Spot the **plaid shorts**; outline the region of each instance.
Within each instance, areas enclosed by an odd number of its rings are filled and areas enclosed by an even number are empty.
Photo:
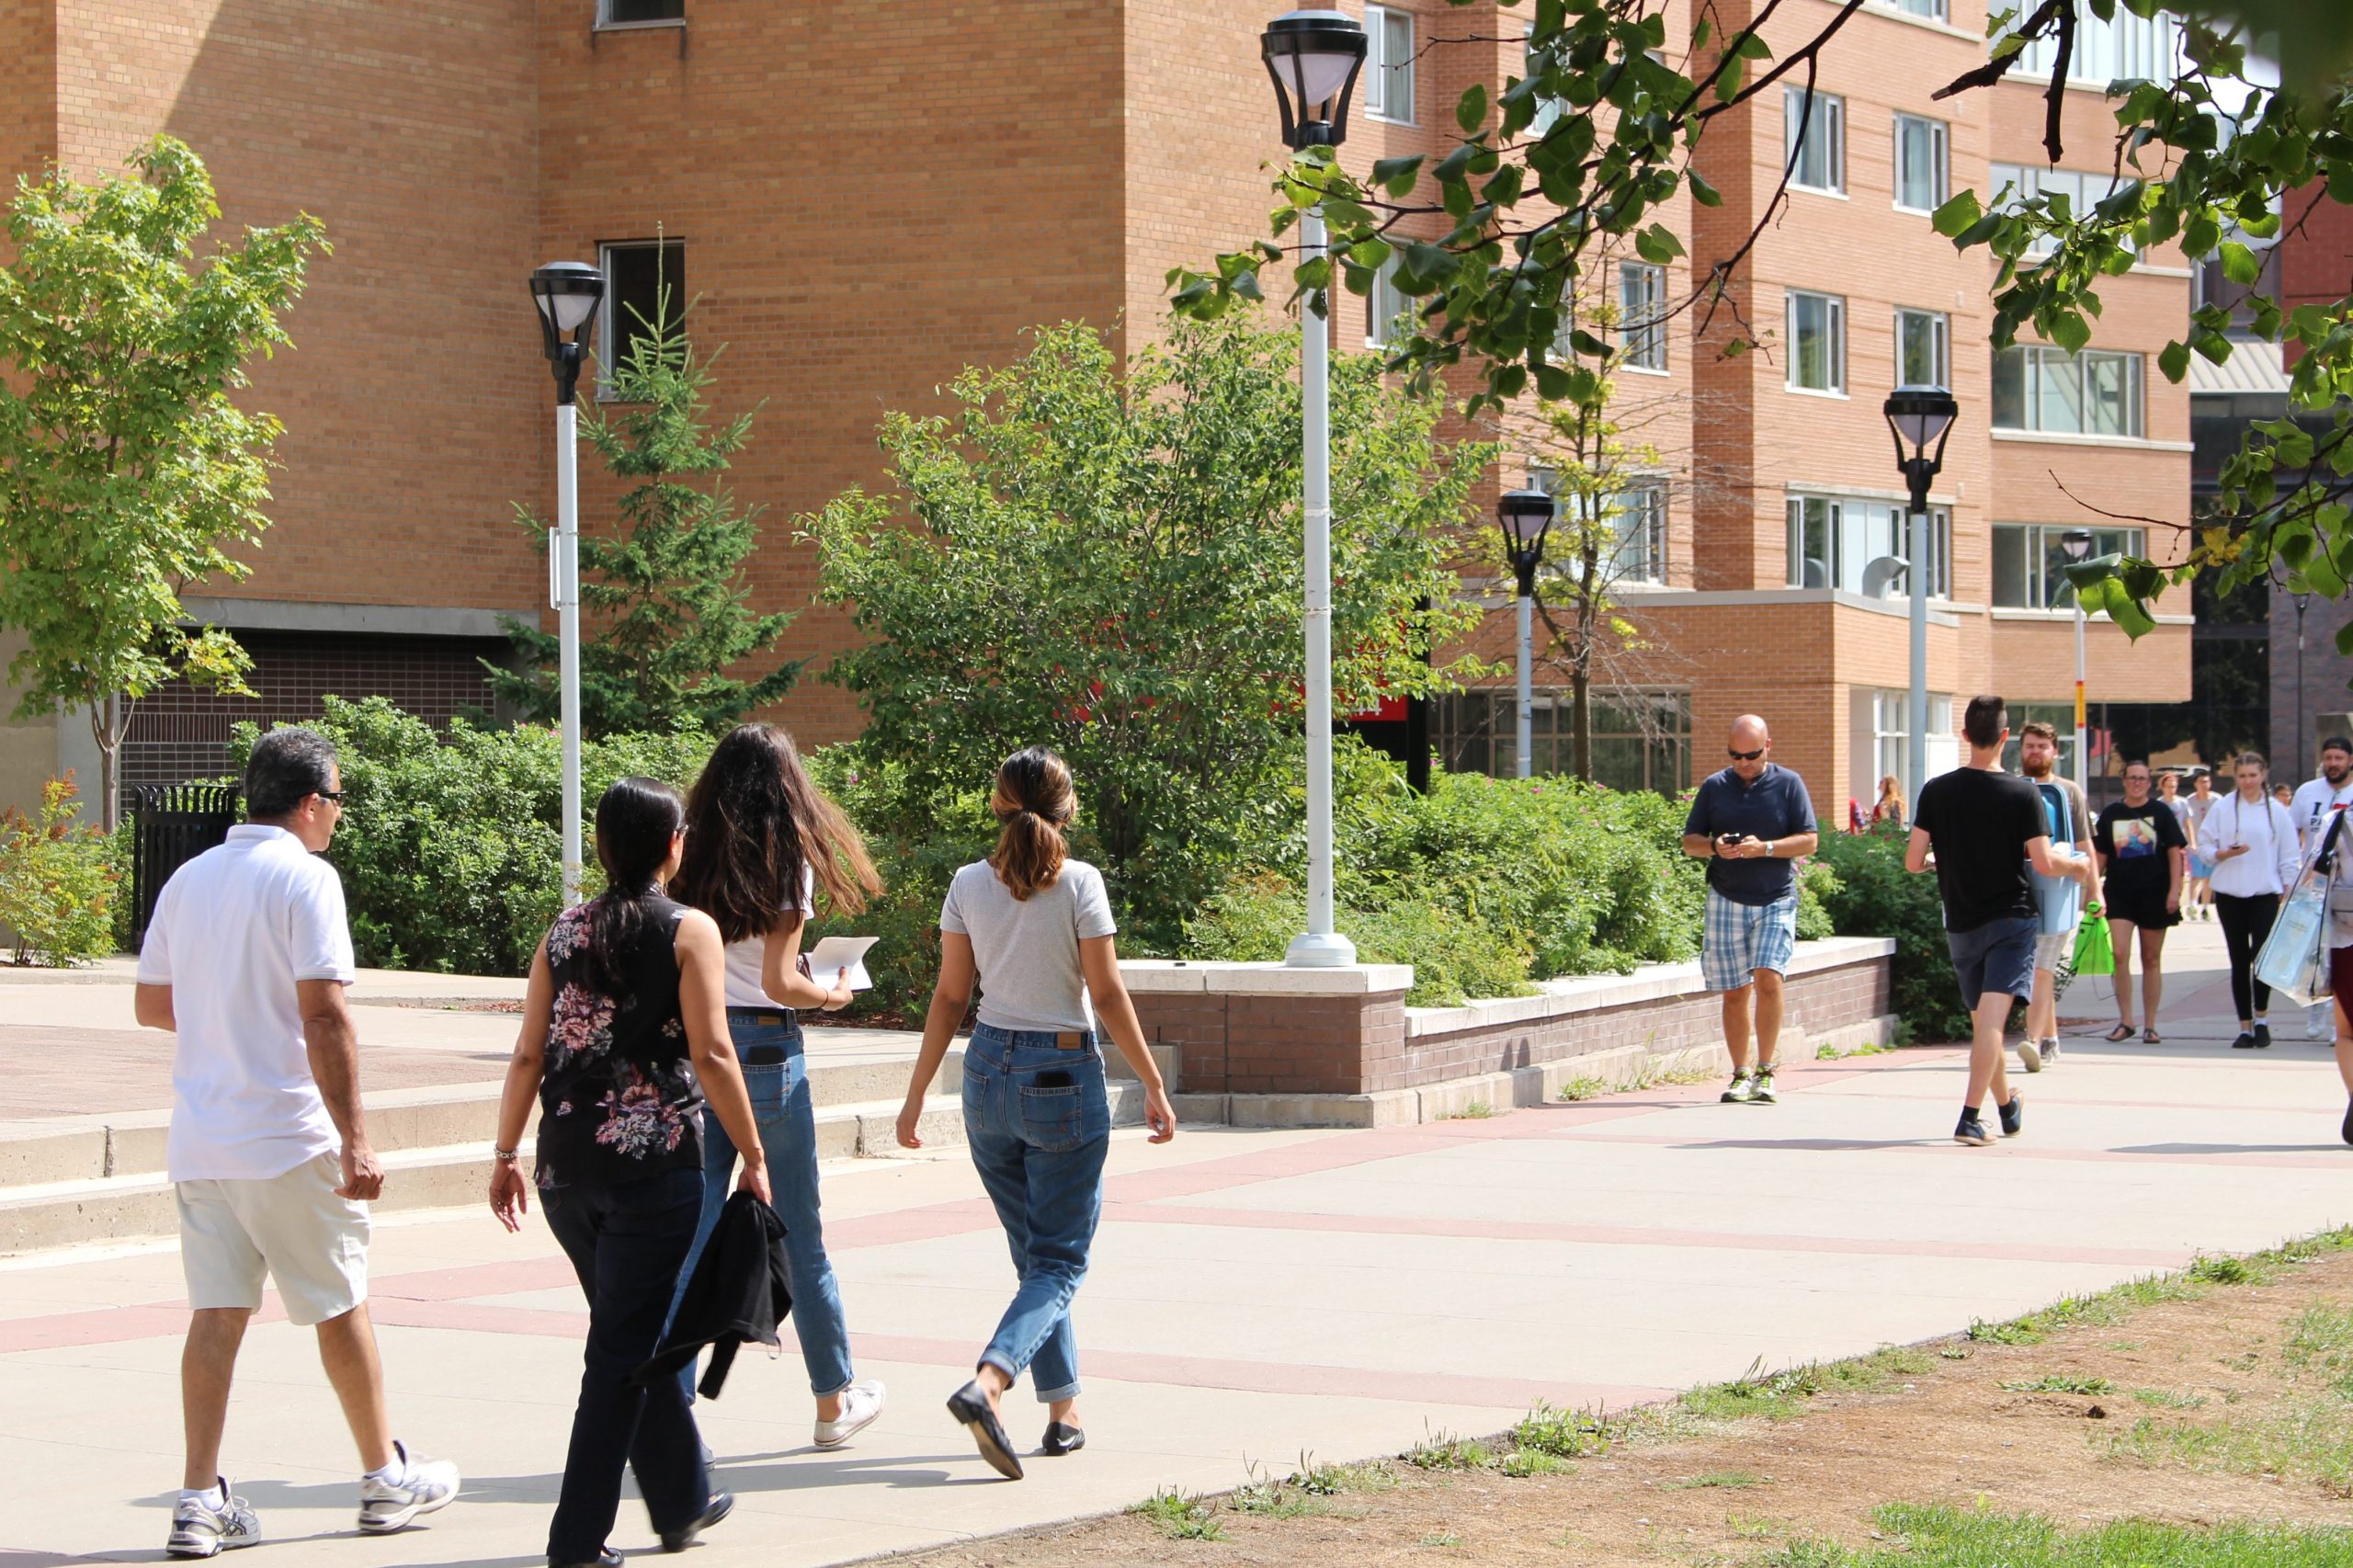
[[[1713,993],[1735,990],[1752,983],[1753,970],[1785,972],[1794,953],[1798,901],[1795,892],[1767,905],[1748,905],[1727,899],[1711,889],[1706,898],[1701,963],[1705,987]]]

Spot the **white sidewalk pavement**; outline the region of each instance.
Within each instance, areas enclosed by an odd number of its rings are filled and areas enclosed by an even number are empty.
[[[1121,1507],[1162,1487],[1227,1488],[1254,1462],[1281,1473],[1306,1449],[1333,1460],[1398,1450],[1434,1428],[1481,1434],[1506,1426],[1532,1402],[1625,1403],[1706,1380],[1947,1332],[2162,1267],[2353,1220],[2353,1152],[2336,1140],[2345,1098],[2328,1053],[2288,1024],[2268,1053],[2231,1052],[2213,934],[2195,926],[2178,937],[2167,1044],[2109,1046],[2086,1028],[2052,1071],[2029,1079],[2026,1136],[1981,1152],[1948,1141],[1961,1085],[1956,1051],[1788,1064],[1778,1108],[1718,1107],[1714,1084],[1402,1130],[1350,1132],[1186,1131],[1165,1150],[1118,1135],[1105,1225],[1078,1312],[1091,1446],[1077,1457],[1033,1460],[1026,1483],[997,1483],[942,1410],[1011,1290],[1004,1247],[964,1157],[859,1162],[828,1169],[827,1224],[864,1374],[890,1382],[890,1410],[847,1451],[808,1449],[810,1405],[798,1357],[745,1358],[704,1427],[741,1506],[691,1560],[706,1568],[825,1563]],[[417,1448],[456,1460],[468,1478],[461,1502],[405,1536],[356,1537],[355,1463],[306,1334],[273,1320],[249,1335],[227,1447],[230,1473],[276,1541],[244,1562],[335,1565],[540,1563],[576,1381],[583,1303],[543,1228],[508,1238],[480,1210],[399,1218],[379,1230],[374,1288],[398,1432]],[[176,1369],[184,1317],[176,1255],[166,1245],[0,1263],[0,1567],[159,1559],[179,1458]],[[642,1510],[628,1503],[613,1543],[632,1554],[654,1547]],[[1015,1436],[1032,1444],[1043,1422],[1020,1393]],[[2107,1014],[2079,991],[2066,1015]]]

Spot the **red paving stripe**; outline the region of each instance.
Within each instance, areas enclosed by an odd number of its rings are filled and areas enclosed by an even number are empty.
[[[2170,1149],[2066,1149],[2005,1142],[1997,1145],[2005,1157],[2021,1160],[2214,1165],[2225,1167],[2353,1170],[2353,1153],[2332,1153],[2325,1142],[2272,1149],[2200,1144]],[[1711,1146],[1736,1149],[1769,1148],[1797,1152],[1847,1153],[1950,1151],[1950,1137],[1924,1132],[1916,1137],[1870,1140],[1805,1137],[1736,1139],[1688,1134],[1581,1133],[1566,1130],[1558,1135],[1564,1141],[1707,1149]]]
[[[2194,1249],[2112,1248],[1732,1233],[1643,1227],[1196,1208],[1158,1205],[1107,1204],[1104,1218],[1109,1221],[1327,1233],[1423,1235],[1480,1240],[1910,1257],[1941,1257],[2040,1263],[2101,1263],[2130,1267],[2176,1267],[2188,1264],[2196,1255]]]
[[[1671,1397],[1675,1391],[1643,1386],[1568,1384],[1446,1374],[1399,1374],[1373,1369],[1088,1349],[1082,1350],[1083,1371],[1089,1379],[1286,1395],[1330,1396],[1526,1411],[1540,1400],[1564,1408],[1624,1405]],[[377,1322],[412,1327],[574,1339],[585,1335],[586,1312],[507,1307],[476,1302],[381,1301],[374,1311]],[[861,1361],[934,1366],[963,1371],[972,1367],[978,1347],[970,1342],[890,1335],[852,1335],[853,1354]]]

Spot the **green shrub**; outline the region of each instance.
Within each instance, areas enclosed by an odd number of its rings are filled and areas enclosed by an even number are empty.
[[[68,967],[116,952],[114,915],[119,881],[108,835],[95,828],[76,825],[75,787],[70,775],[46,782],[38,817],[28,817],[13,808],[0,813],[0,925],[13,929],[16,963]]]
[[[1456,920],[1428,903],[1402,901],[1376,909],[1342,907],[1336,922],[1356,945],[1359,962],[1413,964],[1415,980],[1405,999],[1412,1006],[1452,1006],[1471,997],[1518,994],[1528,991],[1529,955],[1525,948],[1484,926]],[[1279,961],[1305,922],[1304,897],[1285,880],[1269,872],[1239,880],[1210,901],[1199,917],[1187,924],[1184,954],[1201,960]]]
[[[343,878],[355,946],[362,965],[478,974],[520,975],[561,903],[561,749],[555,731],[537,724],[493,730],[454,721],[445,737],[381,697],[356,703],[331,697],[313,727],[333,738],[339,752],[347,812],[327,856]],[[699,732],[614,736],[583,745],[583,805],[591,819],[597,796],[617,778],[638,773],[684,787],[692,781],[712,743]],[[240,770],[257,729],[242,724],[232,744],[233,765]],[[591,831],[583,834],[587,887],[600,887]]]
[[[1933,875],[1906,872],[1903,861],[1909,831],[1898,823],[1881,823],[1860,834],[1825,833],[1817,857],[1836,876],[1820,901],[1838,936],[1892,937],[1897,944],[1892,963],[1892,1006],[1915,1039],[1925,1041],[1966,1040],[1970,1034],[1970,1017],[1961,1005],[1944,930],[1940,896]]]

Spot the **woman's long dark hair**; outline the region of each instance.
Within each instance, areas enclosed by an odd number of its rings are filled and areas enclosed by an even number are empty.
[[[992,812],[1003,825],[999,842],[988,862],[1017,902],[1025,902],[1036,891],[1054,885],[1068,853],[1064,829],[1074,812],[1075,800],[1070,771],[1063,758],[1047,747],[1032,746],[1012,755],[1000,767],[991,801]]]
[[[711,915],[728,943],[800,926],[804,876],[811,871],[834,911],[858,914],[883,887],[858,832],[837,805],[809,779],[789,734],[774,725],[748,722],[722,739],[689,793],[687,806],[688,837],[682,864],[672,884],[672,896]]]
[[[657,880],[685,816],[679,793],[668,784],[643,777],[624,777],[610,786],[598,801],[595,820],[595,848],[608,879],[607,891],[586,905],[586,933],[576,960],[588,986],[605,995],[618,994],[625,983],[620,960],[641,941],[651,919],[648,903],[662,892]]]

